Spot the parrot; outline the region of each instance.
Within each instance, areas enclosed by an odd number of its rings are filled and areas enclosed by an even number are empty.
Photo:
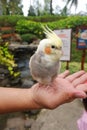
[[[52,31],[48,26],[44,27],[43,25],[43,31],[46,37],[47,38],[45,38],[40,41],[38,46],[34,54],[30,57],[29,64],[30,71],[31,75],[35,81],[36,81],[40,84],[44,85],[48,85],[51,84],[52,81],[56,78],[60,71],[61,65],[60,59],[63,53],[62,52],[62,48],[63,44],[62,40],[58,37],[56,33],[53,32],[55,31]]]

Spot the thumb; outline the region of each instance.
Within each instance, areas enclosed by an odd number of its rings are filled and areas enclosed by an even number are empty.
[[[87,96],[85,92],[83,91],[78,90],[80,91],[75,91],[74,94],[75,98],[87,98]]]

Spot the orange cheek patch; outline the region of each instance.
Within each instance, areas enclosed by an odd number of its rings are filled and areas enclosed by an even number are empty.
[[[46,47],[45,49],[45,53],[48,54],[52,53],[51,52],[51,48],[50,47]]]

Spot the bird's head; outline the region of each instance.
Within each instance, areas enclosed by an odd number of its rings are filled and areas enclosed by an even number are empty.
[[[46,39],[41,40],[39,45],[37,51],[42,51],[47,55],[49,55],[58,59],[60,59],[60,58],[62,55],[62,46],[63,44],[61,39],[51,30],[47,27],[45,29],[44,27],[44,32],[46,35]]]

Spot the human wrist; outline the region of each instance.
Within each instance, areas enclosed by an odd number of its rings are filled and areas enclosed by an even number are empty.
[[[35,94],[33,90],[33,88],[32,86],[29,90],[28,88],[28,94],[29,98],[28,96],[29,102],[28,100],[29,108],[31,105],[31,109],[39,109],[44,108],[38,103],[37,103],[35,98],[37,97],[34,96]]]

